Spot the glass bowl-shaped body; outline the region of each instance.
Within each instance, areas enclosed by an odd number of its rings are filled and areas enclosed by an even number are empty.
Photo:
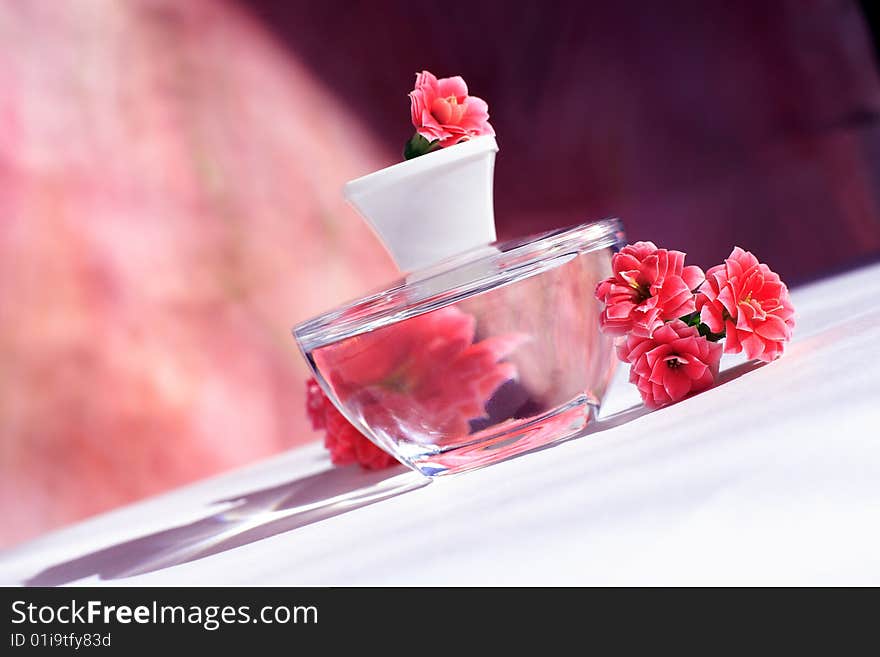
[[[576,436],[594,417],[614,370],[613,342],[599,330],[600,305],[593,295],[598,282],[610,275],[610,258],[623,239],[620,221],[610,219],[514,241],[497,243],[459,255],[412,274],[388,289],[344,305],[294,328],[294,336],[323,389],[344,416],[372,441],[414,469],[430,476],[472,469]]]

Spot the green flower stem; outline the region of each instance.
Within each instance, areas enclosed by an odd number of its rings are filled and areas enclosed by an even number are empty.
[[[698,311],[681,317],[679,319],[688,325],[697,327],[699,334],[712,342],[717,342],[726,337],[725,332],[717,333],[712,333],[707,324],[700,322],[700,314]]]
[[[700,313],[697,311],[681,317],[679,319],[689,326],[700,326]]]
[[[404,160],[408,160],[423,155],[439,148],[439,140],[429,141],[417,132],[406,144],[403,151]]]

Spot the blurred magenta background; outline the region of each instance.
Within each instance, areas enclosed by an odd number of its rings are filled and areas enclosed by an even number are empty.
[[[367,228],[341,200],[343,182],[395,162],[411,131],[407,95],[418,69],[465,77],[473,93],[488,100],[500,147],[496,176],[496,213],[501,236],[518,235],[613,214],[624,218],[630,237],[688,251],[690,261],[707,267],[721,260],[735,243],[750,249],[794,284],[870,260],[880,254],[880,87],[871,36],[858,3],[836,0],[509,3],[353,2],[174,0],[13,0],[0,4],[0,512],[5,515],[0,544],[11,544],[70,521],[317,439],[306,422],[302,397],[306,369],[288,332],[293,323],[380,285],[393,276],[391,263]]]

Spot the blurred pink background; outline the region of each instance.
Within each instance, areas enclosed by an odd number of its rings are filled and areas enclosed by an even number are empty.
[[[394,269],[374,237],[340,198],[343,182],[395,162],[411,132],[407,96],[417,70],[464,75],[474,93],[488,100],[501,149],[497,163],[496,212],[501,236],[512,236],[613,214],[623,217],[631,237],[686,250],[695,264],[712,265],[736,243],[749,248],[794,284],[869,260],[880,254],[880,89],[870,33],[858,3],[826,0],[763,2],[570,2],[521,4],[478,2],[437,9],[437,3],[173,0],[13,0],[0,6],[0,510],[4,516],[0,544],[12,544],[51,528],[319,438],[309,430],[302,402],[306,369],[288,332],[292,324],[388,281]]]

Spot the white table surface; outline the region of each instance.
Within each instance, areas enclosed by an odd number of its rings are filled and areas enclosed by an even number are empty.
[[[0,554],[0,584],[200,585],[701,584],[735,585],[880,584],[880,266],[875,265],[792,291],[799,318],[794,340],[783,359],[757,369],[740,358],[724,356],[724,382],[713,390],[648,414],[621,369],[607,398],[601,421],[585,437],[484,469],[431,482],[403,469],[371,475],[356,468],[332,469],[320,444],[313,444],[248,467],[70,526]]]

